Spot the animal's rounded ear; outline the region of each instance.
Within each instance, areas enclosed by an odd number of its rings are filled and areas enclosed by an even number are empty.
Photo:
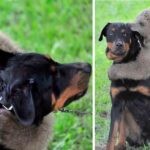
[[[129,26],[132,31],[138,31],[138,28],[137,23],[128,23]]]
[[[127,23],[126,23],[128,27],[129,25],[129,28],[133,28],[132,27],[133,23]],[[131,30],[132,30],[133,29],[131,29]]]
[[[35,108],[33,99],[32,94],[32,85],[33,83],[32,79],[31,79],[28,84],[24,85],[23,87],[19,89],[18,94],[16,91],[16,95],[15,97],[12,101],[11,104],[12,102],[13,109],[16,115],[20,122],[24,125],[29,125],[33,124],[33,123],[35,119]]]
[[[106,34],[108,27],[111,23],[107,23],[102,30],[99,37],[99,41],[102,41],[104,35],[105,37],[106,35]]]
[[[143,35],[142,37],[140,33],[136,31],[132,31],[132,32],[134,36],[140,43],[143,48],[144,46],[144,39]]]

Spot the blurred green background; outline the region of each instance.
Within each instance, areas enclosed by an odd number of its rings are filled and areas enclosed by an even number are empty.
[[[133,22],[138,14],[143,10],[149,7],[150,5],[150,1],[148,0],[96,0],[96,5],[95,3],[96,9],[96,13],[95,17],[96,25],[95,31],[96,29],[96,38],[95,36],[96,44],[95,52],[96,56],[96,70],[95,74],[96,78],[96,97],[95,95],[96,103],[96,124],[95,128],[96,132],[96,147],[100,150],[104,147],[107,142],[108,134],[109,131],[110,115],[111,102],[109,94],[109,87],[110,83],[107,76],[107,71],[111,63],[106,57],[105,54],[106,44],[105,37],[104,39],[101,43],[97,40],[103,27],[109,22]],[[142,148],[140,149],[142,150],[149,150],[150,148],[146,147]],[[129,146],[127,150],[130,150]]]
[[[92,4],[91,0],[26,0],[0,0],[0,29],[4,32],[11,36],[21,47],[27,51],[31,52],[36,52],[48,55],[58,62],[65,63],[84,61],[92,63]],[[49,150],[92,150],[92,115],[85,115],[81,117],[71,114],[58,112],[54,114],[54,120],[53,139],[49,143]],[[66,108],[73,110],[78,110],[84,112],[84,111],[92,113],[92,93],[91,82],[90,87],[86,96],[79,101],[75,102]]]

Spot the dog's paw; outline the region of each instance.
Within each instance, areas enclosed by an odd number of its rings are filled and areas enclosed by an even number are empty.
[[[8,122],[6,121],[10,120],[12,114],[10,114],[12,113],[4,109],[0,109],[0,125],[3,125],[1,124]]]
[[[118,144],[117,147],[116,145],[114,150],[126,150],[126,146],[124,145]]]

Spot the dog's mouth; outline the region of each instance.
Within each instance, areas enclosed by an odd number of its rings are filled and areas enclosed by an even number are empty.
[[[13,111],[13,106],[11,105],[5,105],[1,103],[1,102],[3,98],[4,97],[0,96],[0,109],[4,109],[8,111]]]
[[[58,98],[53,94],[52,96],[53,106],[52,111],[56,111],[68,105],[72,102],[78,100],[85,95],[86,92],[88,88],[88,85],[90,77],[90,73],[86,73],[81,72],[77,73],[74,77],[70,82],[68,87],[65,89],[64,90]]]
[[[70,98],[65,102],[63,107],[65,107],[71,103],[72,102],[78,100],[82,97],[84,96],[87,91],[87,89],[83,91],[78,93],[78,94],[75,95]]]
[[[106,54],[108,59],[112,60],[116,62],[121,62],[127,54],[127,52],[125,51],[113,51],[109,50]]]
[[[121,50],[117,50],[113,52],[113,50],[111,53],[119,57],[121,56],[122,58],[126,53],[127,52],[123,50],[119,51]]]
[[[13,115],[14,113],[12,105],[11,107],[7,107],[1,104],[0,105],[0,114],[2,114],[7,112],[11,112]]]

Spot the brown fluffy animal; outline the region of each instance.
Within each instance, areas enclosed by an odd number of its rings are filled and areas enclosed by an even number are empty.
[[[141,52],[140,53],[137,57],[135,61],[132,61],[127,63],[113,64],[108,71],[109,77],[111,80],[124,79],[124,78],[128,79],[141,80],[146,79],[150,77],[150,9],[147,9],[143,11],[137,16],[135,23],[130,24],[132,30],[139,32],[144,38],[144,47],[141,48]]]

